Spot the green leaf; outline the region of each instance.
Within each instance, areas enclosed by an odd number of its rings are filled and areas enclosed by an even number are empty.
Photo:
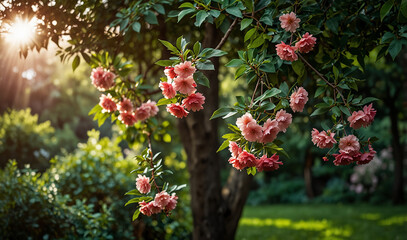
[[[177,99],[175,98],[169,99],[163,98],[159,100],[156,105],[158,106],[170,104],[178,102],[177,101]]]
[[[140,209],[138,208],[137,208],[134,213],[132,219],[132,221],[135,221],[138,217],[140,213]]]
[[[222,150],[226,149],[229,145],[229,140],[225,140],[222,144],[218,149],[216,152],[222,151]]]
[[[265,63],[260,66],[260,70],[268,73],[272,73],[276,72],[275,66],[274,64],[270,62],[271,63]]]
[[[386,32],[381,39],[381,43],[391,42],[388,40],[390,40],[394,39],[395,35],[391,32]]]
[[[246,33],[244,37],[244,42],[245,42],[251,38],[256,31],[256,28],[253,28],[248,31]]]
[[[276,88],[271,88],[273,89],[270,89],[263,93],[264,94],[260,96],[255,99],[255,103],[259,102],[257,101],[262,101],[266,99],[270,98],[279,94],[280,92],[281,94],[281,90]]]
[[[364,99],[357,105],[364,105],[371,102],[380,100],[377,98],[372,97],[368,97]]]
[[[137,203],[143,201],[147,201],[152,200],[152,197],[137,197],[139,198],[134,198],[129,200],[125,205],[126,206],[133,203]]]
[[[158,24],[158,21],[156,15],[155,16],[154,12],[150,11],[147,11],[146,15],[145,13],[145,18],[146,22],[148,22],[150,24]]]
[[[157,12],[164,15],[165,14],[165,10],[163,6],[160,4],[154,4],[153,7]]]
[[[219,17],[219,16],[221,12],[217,10],[212,9],[212,10],[209,11],[210,15],[211,15],[215,18]]]
[[[238,113],[236,112],[229,112],[228,114],[222,117],[222,119],[225,119],[230,117]]]
[[[341,115],[340,110],[338,107],[339,106],[336,106],[332,108],[331,111],[332,111],[334,115],[339,116]]]
[[[239,18],[243,18],[242,14],[240,10],[237,6],[233,6],[235,7],[228,8],[227,7],[226,12],[234,16]]]
[[[245,73],[246,69],[246,65],[242,65],[236,70],[235,75],[235,80],[237,79]]]
[[[134,22],[132,25],[132,29],[136,32],[140,32],[141,28],[141,24],[138,22]]]
[[[262,45],[265,41],[265,39],[264,39],[262,34],[260,35],[248,45],[248,48],[256,48]]]
[[[240,29],[241,31],[248,27],[253,21],[254,20],[250,18],[246,18],[241,21],[241,25]]]
[[[207,87],[210,88],[210,84],[209,79],[201,72],[199,71],[194,73],[193,77],[196,82],[197,83],[199,84]]]
[[[403,16],[407,18],[407,0],[402,0],[400,7],[400,12],[401,12]]]
[[[141,195],[141,194],[137,189],[133,189],[133,190],[126,192],[125,195]]]
[[[193,4],[189,2],[184,2],[186,3],[182,3],[179,7],[180,8],[195,8]]]
[[[198,55],[200,51],[201,47],[201,43],[198,41],[194,44],[193,49],[193,51],[195,55]]]
[[[205,61],[207,62],[197,62],[196,65],[197,69],[202,70],[213,70],[215,69],[213,64],[209,61]]]
[[[389,0],[381,7],[380,12],[380,16],[382,22],[384,18],[387,14],[388,14],[393,6],[394,2],[393,0]]]
[[[72,70],[75,71],[75,69],[79,66],[80,62],[80,58],[79,55],[76,55],[76,56],[73,61],[72,64]]]
[[[279,88],[283,94],[283,97],[288,96],[289,92],[289,88],[286,82],[285,82],[281,83],[281,84]]]
[[[326,88],[327,87],[318,87],[316,91],[314,96],[315,98],[321,95],[321,94],[325,92]]]
[[[174,63],[173,62],[172,60],[160,60],[155,63],[157,65],[167,67],[165,66],[170,66]]]
[[[390,44],[388,50],[393,59],[394,60],[397,56],[401,50],[402,48],[402,41],[397,39],[394,39]]]
[[[328,111],[329,109],[329,107],[320,107],[322,108],[318,108],[310,115],[311,117],[314,116],[320,115]]]
[[[92,108],[88,114],[89,116],[95,113],[100,112],[102,111],[100,110],[104,109],[98,104],[96,105]]]
[[[348,108],[342,105],[339,106],[339,107],[342,112],[348,116],[352,115],[351,114]]]
[[[179,12],[178,15],[178,22],[186,15],[192,13],[196,11],[196,9],[188,8],[189,9],[185,9]]]
[[[179,54],[179,50],[173,45],[169,42],[164,40],[160,40],[160,39],[158,40],[169,50],[174,53]]]
[[[302,61],[295,61],[293,62],[292,63],[292,67],[295,73],[300,77],[302,77],[305,73],[305,67]]]
[[[196,18],[196,23],[195,23],[197,27],[201,26],[201,25],[208,16],[207,12],[205,10],[201,10],[197,13]]]
[[[210,119],[210,120],[221,117],[226,115],[230,112],[235,111],[231,108],[224,107],[217,109],[212,115]]]
[[[241,60],[239,59],[233,59],[224,66],[229,67],[239,67],[243,64],[245,63]]]

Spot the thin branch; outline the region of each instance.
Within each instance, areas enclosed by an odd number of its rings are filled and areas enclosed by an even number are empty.
[[[338,93],[341,97],[345,105],[349,108],[347,105],[347,102],[344,97],[341,91],[336,86],[331,83],[317,70],[299,53],[297,53],[298,55],[304,63],[306,63],[318,76],[322,79],[332,88],[336,91],[338,92]]]
[[[148,138],[148,143],[150,154],[149,152],[150,156],[150,166],[152,169],[152,175],[151,177],[158,192],[160,192],[160,189],[157,184],[155,178],[155,173],[153,161],[153,154],[151,142],[151,133],[149,133],[147,134]]]
[[[226,41],[230,34],[236,24],[238,20],[238,18],[235,18],[234,20],[225,34],[219,43],[216,47],[215,49],[220,49]]]
[[[251,101],[249,108],[251,108],[253,104],[255,94],[257,90],[258,86],[261,81],[261,78],[259,78],[257,82],[252,96]]]

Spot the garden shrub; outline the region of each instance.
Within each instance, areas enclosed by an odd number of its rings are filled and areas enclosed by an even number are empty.
[[[57,139],[53,135],[55,132],[49,121],[38,123],[38,115],[31,115],[30,109],[23,110],[11,110],[4,113],[0,118],[0,153],[1,157],[0,164],[2,168],[7,164],[8,159],[16,159],[20,168],[26,164],[30,164],[32,168],[43,170],[48,166],[48,160],[52,157],[56,150]]]
[[[104,206],[102,211],[95,213],[92,205],[86,205],[83,201],[77,200],[70,207],[66,204],[70,200],[68,196],[59,195],[55,183],[48,184],[41,179],[39,174],[28,168],[18,169],[16,161],[11,161],[6,166],[4,170],[0,170],[0,239],[112,239],[107,230],[113,219],[110,218],[108,210]]]

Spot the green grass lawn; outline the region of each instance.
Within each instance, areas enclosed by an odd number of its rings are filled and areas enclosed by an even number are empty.
[[[236,239],[243,240],[253,240],[258,239],[267,240],[271,239],[282,240],[299,239],[303,240],[314,239],[327,239],[332,240],[347,239],[368,240],[383,239],[388,240],[407,239],[407,206],[396,207],[390,206],[342,205],[318,205],[282,205],[260,206],[246,206],[239,224]]]

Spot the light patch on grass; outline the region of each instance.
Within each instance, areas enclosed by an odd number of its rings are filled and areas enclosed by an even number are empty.
[[[400,225],[405,224],[403,223],[407,222],[407,215],[402,215],[404,216],[394,216],[380,221],[379,224],[385,226],[396,225],[394,224]]]
[[[372,221],[380,219],[381,215],[376,213],[364,213],[366,214],[361,214],[361,218],[364,219],[368,220],[372,220]]]

